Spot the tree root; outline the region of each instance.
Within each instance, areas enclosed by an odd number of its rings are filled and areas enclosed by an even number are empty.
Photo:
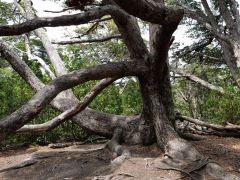
[[[93,178],[93,180],[110,180],[114,178],[115,177],[122,176],[120,177],[125,177],[129,178],[134,177],[134,176],[128,173],[119,173],[115,175],[113,174],[105,176],[98,176]]]
[[[48,145],[49,148],[53,148],[54,149],[68,147],[74,145],[83,145],[88,143],[92,143],[99,140],[108,140],[104,137],[97,137],[93,138],[89,138],[82,142],[76,142],[62,143],[58,143],[52,144],[52,143]]]
[[[34,164],[38,162],[38,160],[34,159],[28,159],[28,160],[21,162],[21,163],[11,167],[0,170],[0,173],[11,170],[18,169],[33,165]]]
[[[186,133],[178,131],[179,136],[182,138],[187,140],[198,141],[202,140],[207,139],[207,137],[202,135],[194,134],[190,133]]]
[[[122,134],[123,132],[121,128],[116,128],[114,131],[114,133],[112,139],[106,144],[105,148],[110,150],[113,154],[114,159],[113,159],[111,164],[114,166],[117,166],[123,163],[123,161],[129,157],[130,156],[130,152],[121,145],[120,144],[122,138]]]
[[[219,180],[240,180],[240,178],[228,172],[215,162],[211,160],[207,157],[200,154],[192,145],[185,141],[180,139],[174,139],[167,144],[168,148],[166,151],[166,155],[165,153],[164,158],[155,160],[152,164],[155,168],[159,169],[170,170],[175,170],[181,172],[186,176],[190,177],[192,179],[198,179],[203,178],[200,176],[206,175],[206,174]]]

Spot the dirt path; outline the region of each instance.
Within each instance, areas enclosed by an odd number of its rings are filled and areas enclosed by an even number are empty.
[[[111,166],[111,160],[115,158],[106,150],[103,150],[104,144],[95,144],[91,145],[75,145],[68,147],[58,149],[54,149],[47,147],[42,147],[38,146],[22,149],[11,150],[0,152],[0,180],[39,180],[80,179],[140,179],[144,180],[149,179],[172,180],[181,178],[184,175],[179,172],[174,170],[158,170],[152,166],[152,162],[156,159],[162,156],[160,150],[154,145],[147,147],[136,146],[126,147],[131,150],[132,157],[124,161],[119,167],[115,168]],[[204,140],[193,143],[199,151],[205,154],[220,164],[230,172],[240,176],[240,139],[211,137],[207,140]]]

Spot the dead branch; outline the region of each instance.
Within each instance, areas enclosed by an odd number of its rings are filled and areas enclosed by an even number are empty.
[[[101,7],[93,9],[92,9],[86,12],[72,15],[65,15],[54,17],[38,17],[31,20],[27,20],[26,22],[20,24],[10,25],[1,25],[0,28],[0,36],[20,35],[34,30],[43,27],[52,27],[63,26],[76,25],[88,23],[90,21],[101,18],[103,16],[109,14],[109,11],[113,12],[114,11],[118,11],[118,9],[120,9],[115,6],[108,5],[106,6]]]
[[[99,22],[95,22],[92,26],[91,24],[91,27],[85,32],[78,37],[80,38],[89,34],[95,30],[96,30],[99,24]]]
[[[62,113],[53,119],[45,123],[41,124],[29,125],[25,125],[16,132],[21,133],[27,133],[36,132],[40,133],[41,132],[45,132],[50,130],[56,127],[67,120],[68,119],[70,119],[75,115],[85,109],[100,92],[109,85],[117,79],[118,78],[109,78],[102,80],[100,83],[93,87],[91,91],[75,106],[68,110]]]
[[[0,173],[3,172],[11,170],[18,169],[33,165],[37,163],[39,161],[35,159],[32,159],[24,161],[19,164],[5,169],[1,169],[0,172]]]
[[[46,50],[50,60],[53,66],[57,76],[67,74],[67,69],[66,69],[62,60],[57,50],[52,44],[46,32],[43,28],[39,28],[41,29],[37,29],[34,31],[36,34],[40,39],[43,45]],[[25,0],[24,3],[26,14],[27,19],[30,20],[34,19],[35,18],[35,14],[33,9],[32,6],[31,0]]]
[[[179,125],[178,130],[182,134],[194,134],[198,135],[205,136],[213,135],[223,137],[240,137],[240,126],[228,123],[227,122],[225,126],[214,124],[213,124],[196,119],[184,116],[177,116],[177,120],[178,119],[182,121],[184,120],[185,121],[190,122],[183,130]]]
[[[113,19],[111,18],[113,17],[108,17],[106,18],[98,19],[90,21],[89,23],[102,22],[108,21]]]
[[[7,60],[11,65],[16,72],[29,84],[37,91],[43,88],[44,86],[44,85],[41,81],[33,72],[28,66],[17,54],[13,49],[11,49],[9,45],[1,41],[0,42],[0,57]]]
[[[229,124],[225,126],[214,124],[208,123],[204,121],[198,120],[200,119],[195,119],[190,117],[184,116],[178,116],[179,119],[188,121],[195,124],[206,127],[211,128],[215,130],[221,130],[219,131],[225,130],[229,130],[240,131],[240,126],[231,124]]]
[[[88,43],[103,42],[104,42],[114,39],[120,39],[121,37],[121,35],[112,35],[114,36],[103,37],[105,38],[93,39],[83,40],[79,39],[81,40],[75,40],[65,41],[51,42],[54,44],[64,45],[71,44],[75,44]]]
[[[220,94],[224,94],[224,91],[222,87],[220,87],[213,85],[208,82],[201,79],[194,75],[184,71],[185,70],[183,70],[179,68],[177,68],[171,67],[171,71],[173,71],[173,72],[182,76],[194,82],[199,84],[208,89],[216,91],[220,93]]]
[[[187,54],[191,54],[189,53],[196,51],[194,52],[199,52],[199,51],[207,46],[212,43],[213,39],[214,38],[208,38],[210,39],[206,39],[205,41],[194,44],[190,46],[188,46],[180,50],[175,53],[178,57],[179,58],[181,58],[187,55]]]
[[[76,10],[76,7],[67,7],[69,8],[64,8],[61,10],[56,11],[50,10],[44,10],[44,12],[55,13],[60,13],[70,10]]]
[[[24,36],[25,42],[25,47],[27,55],[30,60],[37,60],[37,62],[41,65],[44,70],[49,76],[52,80],[56,78],[54,74],[50,69],[48,65],[47,65],[43,59],[37,56],[32,54],[31,51],[31,50],[28,37],[27,35]]]

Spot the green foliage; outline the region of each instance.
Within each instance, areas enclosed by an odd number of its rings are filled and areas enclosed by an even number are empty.
[[[225,88],[225,92],[224,95],[220,96],[218,94],[214,93],[213,92],[209,94],[208,98],[206,99],[205,108],[207,114],[211,121],[217,123],[222,123],[226,120],[232,123],[236,124],[240,124],[240,108],[239,110],[240,104],[240,96],[239,91],[235,88],[231,86],[229,86]]]
[[[0,118],[1,118],[7,114],[9,114],[13,111],[17,109],[30,98],[33,94],[33,93],[29,86],[11,69],[7,68],[3,68],[1,69],[0,70],[0,90],[1,88],[0,95],[0,103],[1,101],[0,108]]]
[[[12,18],[13,16],[13,12],[12,14],[11,10],[12,12],[11,5],[12,4],[0,1],[0,24],[7,24],[9,20],[13,20]]]
[[[211,91],[202,87],[202,86],[184,79],[175,79],[173,86],[173,90],[175,106],[182,114],[202,119],[208,120],[214,123],[222,123],[226,120],[232,123],[236,124],[240,124],[240,98],[239,89],[233,86],[231,80],[230,75],[226,68],[220,67],[221,68],[216,67],[202,66],[204,65],[199,66],[196,64],[192,64],[190,69],[194,74],[203,79],[213,84],[224,88],[224,94],[222,95],[217,92]]]
[[[120,82],[118,81],[107,88],[100,94],[97,97],[89,106],[100,111],[122,115],[120,114],[128,115],[140,113],[141,107],[141,99],[139,91],[138,83],[131,79],[126,78]],[[69,71],[73,71],[78,69],[96,65],[105,61],[116,61],[127,56],[127,50],[123,43],[119,41],[113,41],[97,45],[91,45],[87,44],[79,46],[80,45],[71,45],[61,50],[62,54],[61,55]],[[4,68],[10,66],[7,64],[2,67],[0,74],[0,82],[1,90],[0,94],[1,108],[0,118],[4,117],[20,107],[30,99],[34,94],[33,90],[11,69]],[[23,134],[10,136],[3,144],[16,144],[22,142],[30,142],[38,144],[45,144],[50,142],[54,142],[66,140],[82,139],[88,136],[89,134],[70,121],[67,121],[56,128],[46,133],[38,134]],[[58,112],[49,106],[44,109],[39,115],[30,122],[30,124],[40,124],[48,121],[57,116]],[[73,89],[74,94],[81,100],[98,81],[91,81],[75,87]],[[38,63],[34,61],[30,61],[26,58],[25,60],[29,66],[39,78],[45,82],[48,82],[47,76],[42,73]],[[113,54],[111,58],[106,60],[99,57],[99,53]],[[42,46],[37,42],[32,42],[35,49]],[[17,44],[17,48],[24,49],[21,42]],[[121,91],[124,89],[123,94]],[[42,58],[46,58],[43,55]]]
[[[141,112],[142,106],[142,102],[141,95],[139,90],[139,86],[138,82],[136,82],[131,79],[130,79],[122,94],[122,98],[123,114],[127,115],[138,114]]]
[[[19,108],[29,100],[33,96],[35,92],[26,83],[19,75],[9,68],[0,68],[0,90],[1,88],[0,95],[0,119],[1,119],[10,114]],[[70,121],[68,121],[53,130],[46,133],[40,134],[22,134],[12,135],[5,140],[2,144],[2,146],[9,144],[17,144],[23,142],[29,142],[39,144],[45,144],[49,142],[54,142],[64,140],[68,140],[81,139],[86,137],[86,132]],[[59,114],[59,112],[49,106],[44,109],[39,115],[30,122],[32,124],[40,124],[50,120]]]

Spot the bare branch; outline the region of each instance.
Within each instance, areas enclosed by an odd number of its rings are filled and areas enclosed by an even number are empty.
[[[42,42],[44,47],[46,50],[50,60],[51,61],[57,76],[63,75],[67,73],[67,69],[66,69],[62,60],[59,54],[54,46],[52,45],[50,40],[49,39],[47,34],[43,28],[42,28],[35,30],[36,35],[39,37]],[[26,14],[27,19],[30,20],[35,18],[34,12],[32,8],[31,0],[25,0],[24,2],[25,6]]]
[[[112,20],[112,17],[108,17],[106,18],[98,19],[88,22],[91,23],[99,22],[103,22],[107,21]]]
[[[44,85],[37,77],[22,59],[9,47],[10,46],[0,41],[0,57],[7,60],[11,65],[16,72],[28,83],[37,91],[44,87]]]
[[[130,15],[124,11],[120,9],[118,12],[118,13],[111,12],[111,15],[118,29],[122,36],[123,40],[127,47],[130,55],[130,58],[134,59],[145,59],[148,55],[149,53],[147,48],[141,36],[141,34],[139,26],[137,21],[136,18]],[[108,2],[118,7],[112,0]]]
[[[114,6],[108,5],[106,6],[105,6],[90,10],[86,12],[72,15],[65,15],[54,17],[39,17],[25,22],[20,24],[10,25],[1,25],[0,28],[0,36],[20,35],[34,30],[38,28],[45,27],[51,27],[66,26],[84,24],[89,22],[90,21],[101,18],[102,16],[107,15],[109,10],[113,11],[118,9]]]
[[[122,116],[115,115],[99,112],[89,108],[86,108],[86,109],[72,118],[73,122],[77,123],[77,124],[86,129],[93,131],[99,135],[108,136],[110,137],[112,134],[112,128],[118,125],[122,125],[123,121],[127,123],[129,121],[124,121],[129,118]],[[26,64],[25,62],[21,60],[17,54],[11,49],[10,49],[8,45],[4,45],[4,44],[0,42],[0,51],[1,57],[9,61],[9,62],[13,67],[25,80],[28,83],[37,91],[41,90],[44,86],[44,84],[40,81]],[[62,91],[56,98],[54,98],[51,102],[52,106],[62,112],[63,112],[71,108],[77,104],[79,102],[77,98],[70,96],[65,96]],[[117,124],[116,122],[117,119]]]
[[[222,16],[225,21],[226,24],[228,28],[229,29],[233,28],[235,25],[234,26],[234,21],[228,8],[228,6],[226,2],[222,0],[218,0],[219,8],[220,11]]]
[[[198,119],[190,118],[192,117],[182,116],[178,116],[177,118],[188,121],[195,124],[206,127],[211,128],[215,130],[234,130],[238,131],[240,130],[240,126],[236,125],[229,124],[225,126],[217,125],[218,124],[213,124],[202,121]]]
[[[26,13],[25,15],[26,12],[25,11],[19,3],[18,0],[14,0],[14,4],[16,7],[24,17],[25,19],[26,17]]]
[[[71,44],[75,44],[88,43],[103,42],[104,42],[114,39],[120,39],[123,37],[120,35],[112,35],[114,36],[110,36],[98,39],[89,39],[83,40],[79,39],[81,40],[75,40],[65,41],[51,42],[54,44],[64,45]]]
[[[59,77],[54,80],[49,84],[44,87],[30,100],[23,106],[7,117],[0,121],[0,140],[2,140],[10,133],[14,132],[28,122],[44,108],[53,99],[62,91],[66,90],[75,86],[82,83],[92,80],[99,80],[104,78],[113,77],[135,76],[145,72],[147,69],[146,65],[140,61],[122,61],[124,62],[111,63],[88,68],[73,72]]]
[[[25,37],[25,46],[28,58],[31,60],[37,60],[38,62],[49,76],[51,79],[55,79],[55,75],[53,73],[50,69],[48,65],[46,64],[44,60],[39,57],[32,54],[31,51],[28,38],[26,34],[24,37]]]
[[[208,89],[216,91],[220,93],[220,94],[224,94],[224,92],[223,88],[215,86],[211,84],[210,83],[203,80],[192,74],[188,73],[183,70],[179,68],[177,68],[171,67],[171,71],[172,71],[192,81],[199,84]]]
[[[80,38],[89,34],[95,30],[96,30],[99,24],[99,22],[95,22],[92,26],[91,24],[91,27],[85,32],[78,37]]]
[[[215,17],[212,12],[208,4],[207,0],[201,0],[202,4],[207,15],[208,16],[211,23],[214,28],[219,29],[218,25],[215,19]]]
[[[74,10],[77,8],[75,7],[67,7],[69,8],[65,8],[61,10],[57,11],[48,10],[44,10],[44,12],[56,13],[60,13],[70,10]]]
[[[185,47],[182,49],[176,52],[176,54],[178,57],[179,58],[183,57],[188,54],[194,51],[199,51],[207,46],[212,43],[213,39],[214,38],[210,38],[204,41],[202,41],[198,43],[194,44],[190,46]]]
[[[59,115],[51,120],[42,124],[26,125],[25,125],[16,132],[20,133],[41,132],[45,132],[50,130],[56,127],[67,120],[68,119],[70,119],[75,115],[85,109],[100,92],[117,79],[118,78],[106,78],[108,79],[103,79],[99,84],[95,85],[87,95],[76,105],[64,112]]]
[[[205,58],[210,59],[208,60],[213,60],[214,62],[212,63],[219,63],[223,64],[224,62],[224,60],[220,58],[207,55],[203,53],[197,51],[193,53],[196,54]]]

